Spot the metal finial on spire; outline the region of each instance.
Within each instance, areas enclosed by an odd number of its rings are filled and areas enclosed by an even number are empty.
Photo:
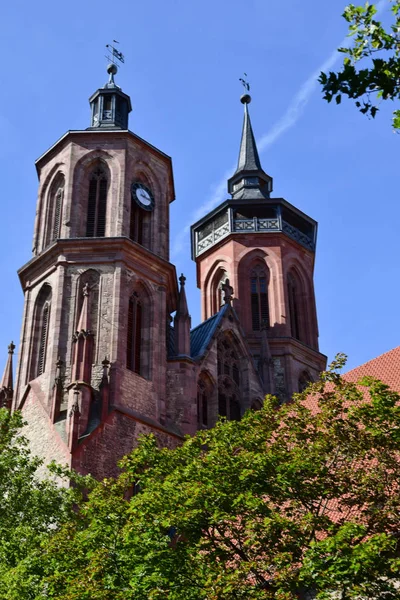
[[[251,101],[251,96],[247,93],[246,93],[241,96],[240,100],[242,104],[249,104]],[[239,78],[239,80],[248,93],[250,89],[250,85],[247,79],[241,78]],[[243,76],[247,78],[247,74],[245,72]]]
[[[113,40],[112,44],[106,44],[106,49],[107,47],[109,54],[105,56],[109,62],[107,68],[107,72],[109,75],[109,80],[108,84],[115,84],[114,80],[114,76],[118,71],[118,69],[116,61],[119,61],[121,64],[125,62],[125,58],[122,52],[118,51],[114,44],[119,44],[118,40]]]

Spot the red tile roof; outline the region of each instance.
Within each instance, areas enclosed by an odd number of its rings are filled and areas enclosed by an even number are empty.
[[[355,382],[366,376],[370,376],[380,380],[389,386],[392,390],[400,393],[400,346],[395,348],[350,371],[344,375],[345,379],[351,382]]]

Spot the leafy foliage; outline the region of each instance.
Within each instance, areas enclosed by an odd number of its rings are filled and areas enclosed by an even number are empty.
[[[350,99],[354,99],[356,105],[362,113],[374,118],[379,109],[379,102],[383,100],[399,101],[400,97],[400,0],[390,0],[391,4],[392,22],[386,30],[381,21],[375,19],[377,11],[376,5],[367,3],[363,6],[356,6],[352,4],[346,7],[343,16],[349,24],[349,35],[353,37],[354,43],[350,48],[339,48],[339,51],[345,54],[342,70],[336,73],[332,72],[328,74],[321,73],[319,80],[322,85],[325,100],[331,102],[334,97],[337,104],[341,103],[342,95],[347,95]],[[400,110],[396,109],[393,113],[393,126],[396,130],[400,129]],[[363,62],[363,68],[356,68],[359,62]]]
[[[42,552],[31,552],[29,565],[12,573],[14,587],[29,579],[31,594],[21,598],[56,598],[60,600],[154,600],[166,597],[171,600],[296,599],[306,590],[314,590],[318,598],[331,598],[333,589],[342,598],[400,598],[399,580],[400,472],[400,397],[378,381],[365,380],[362,387],[344,381],[334,369],[344,362],[340,357],[331,370],[290,404],[278,407],[273,397],[267,397],[262,411],[248,412],[240,422],[220,421],[214,429],[200,432],[175,450],[159,449],[153,435],[142,439],[138,448],[122,462],[123,472],[117,480],[106,480],[96,485],[77,512],[42,543]]]
[[[90,484],[90,480],[77,477],[55,466],[51,467],[49,474],[53,478],[46,481],[40,481],[36,475],[36,471],[43,461],[30,455],[27,441],[20,433],[23,421],[20,413],[16,412],[11,415],[7,409],[0,409],[0,598],[35,598],[30,593],[30,588],[37,579],[30,571],[31,558],[36,553],[40,553],[43,541],[64,522],[68,522],[73,517],[76,501],[82,502],[82,495],[77,487],[69,489],[59,487],[60,478],[64,478],[64,486],[72,476],[75,481],[86,487]]]

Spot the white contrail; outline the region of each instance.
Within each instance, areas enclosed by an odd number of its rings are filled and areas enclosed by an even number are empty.
[[[261,138],[257,143],[259,151],[263,151],[274,143],[279,137],[296,123],[302,114],[314,91],[317,85],[319,76],[321,71],[325,72],[331,69],[340,57],[340,53],[335,49],[329,56],[307,79],[301,86],[284,114],[272,128],[265,134]],[[175,239],[172,251],[172,257],[176,257],[179,255],[186,244],[187,235],[190,229],[191,224],[195,222],[205,214],[210,211],[222,201],[226,195],[227,185],[227,180],[233,173],[236,167],[234,165],[214,187],[209,199],[196,210],[192,215],[190,221],[178,235]],[[348,47],[352,44],[353,38],[346,36],[341,42],[338,47]],[[390,0],[380,0],[376,5],[378,14]]]

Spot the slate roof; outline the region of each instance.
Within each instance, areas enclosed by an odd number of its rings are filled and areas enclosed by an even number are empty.
[[[191,348],[191,357],[196,358],[203,355],[206,350],[208,345],[214,334],[226,311],[229,307],[229,304],[225,304],[220,310],[220,311],[196,327],[192,329],[190,334]]]

